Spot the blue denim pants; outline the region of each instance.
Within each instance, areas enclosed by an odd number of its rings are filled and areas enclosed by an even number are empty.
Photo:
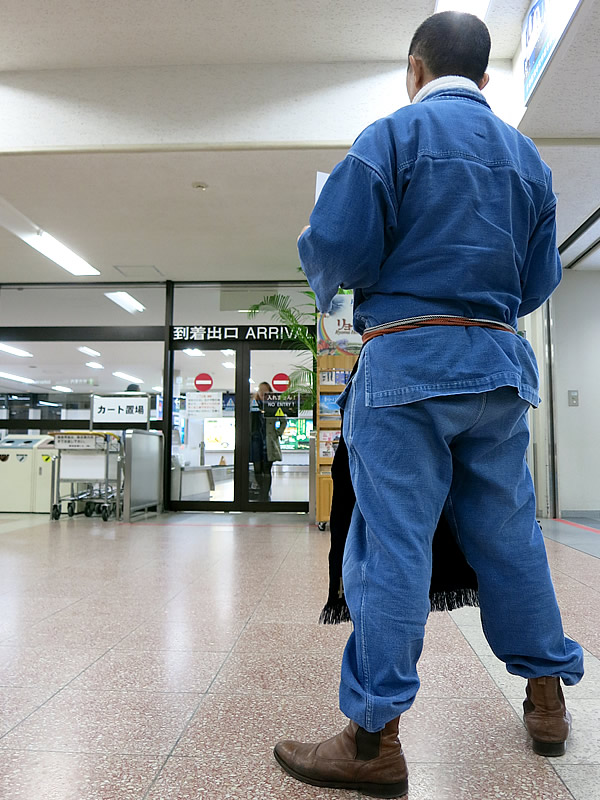
[[[444,508],[466,558],[478,576],[482,626],[490,647],[511,673],[525,677],[560,676],[568,686],[577,683],[583,675],[582,647],[564,635],[540,527],[536,522],[534,489],[525,458],[529,434],[526,416],[529,406],[511,386],[481,393],[440,396],[404,405],[371,407],[365,405],[364,372],[359,369],[345,397],[344,435],[349,451],[351,473],[357,499],[344,555],[343,580],[353,628],[343,656],[339,703],[343,713],[370,732],[377,731],[412,705],[420,685],[417,670],[429,608],[432,539],[439,516]]]

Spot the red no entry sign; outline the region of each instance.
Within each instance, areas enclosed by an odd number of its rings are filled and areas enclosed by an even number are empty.
[[[284,392],[289,388],[290,384],[290,379],[288,375],[284,373],[278,373],[273,377],[272,382],[272,386],[275,392]]]
[[[212,388],[213,384],[213,380],[211,376],[207,373],[199,373],[194,380],[194,385],[198,391],[208,391]]]

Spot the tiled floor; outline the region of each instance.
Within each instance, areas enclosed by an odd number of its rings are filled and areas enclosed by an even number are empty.
[[[344,723],[336,704],[339,663],[349,626],[322,627],[315,624],[325,596],[328,536],[307,525],[304,515],[206,515],[169,516],[123,525],[80,518],[51,523],[44,518],[0,514],[0,800],[225,800],[244,800],[353,798],[358,795],[304,786],[285,776],[272,759],[271,748],[280,737],[322,738],[338,731]],[[525,681],[510,675],[492,655],[483,636],[476,609],[431,615],[420,670],[422,689],[413,708],[401,720],[401,736],[410,767],[410,800],[600,800],[600,559],[591,554],[600,535],[588,531],[587,545],[582,529],[544,522],[549,554],[567,632],[579,639],[588,652],[586,679],[566,694],[575,722],[566,756],[550,761],[533,755],[519,716]],[[577,548],[568,547],[570,530]]]

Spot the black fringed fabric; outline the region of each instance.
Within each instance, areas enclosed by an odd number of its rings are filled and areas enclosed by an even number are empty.
[[[355,496],[351,480],[347,448],[342,435],[333,459],[332,468],[333,491],[330,521],[331,546],[329,556],[329,592],[327,602],[320,615],[319,622],[323,624],[337,624],[350,620],[350,614],[345,600],[342,577],[342,565],[345,544],[355,503]],[[445,517],[441,516],[436,529],[432,547],[432,573],[429,594],[432,611],[447,611],[462,607],[479,605],[477,576],[467,562]]]

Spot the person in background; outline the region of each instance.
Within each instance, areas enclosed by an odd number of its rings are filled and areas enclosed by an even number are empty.
[[[493,114],[483,95],[491,42],[486,25],[474,15],[444,11],[427,19],[417,30],[410,45],[407,90],[412,103],[367,128],[328,179],[298,244],[302,266],[322,312],[327,312],[340,287],[355,289],[354,329],[364,335],[357,372],[340,399],[356,503],[344,552],[343,583],[353,627],[341,664],[340,707],[350,721],[342,733],[316,745],[284,740],[275,747],[275,759],[295,779],[318,786],[356,790],[378,797],[403,797],[408,790],[408,773],[398,734],[401,714],[411,708],[420,685],[417,670],[428,615],[433,535],[443,507],[463,553],[477,576],[483,631],[493,651],[511,673],[527,679],[524,718],[536,754],[562,756],[571,723],[560,684],[575,685],[584,674],[581,646],[564,634],[541,531],[535,517],[536,500],[525,458],[529,439],[527,412],[539,403],[538,371],[531,345],[516,333],[517,320],[544,304],[561,279],[561,267],[556,245],[556,202],[550,173],[532,142]]]
[[[264,397],[266,393],[273,393],[273,389],[268,382],[260,382],[254,398],[258,408],[251,412],[251,429],[250,460],[253,464],[255,479],[258,486],[258,501],[270,501],[270,495],[272,483],[272,467],[274,462],[282,460],[280,440],[287,425],[286,416],[277,417],[265,414]]]

